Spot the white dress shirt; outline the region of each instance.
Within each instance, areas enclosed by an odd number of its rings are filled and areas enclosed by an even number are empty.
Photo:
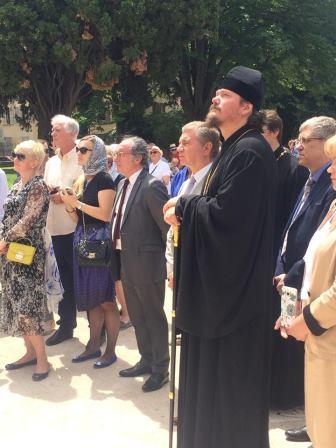
[[[4,214],[4,212],[3,205],[7,197],[8,193],[8,187],[7,180],[5,172],[1,169],[0,170],[0,222],[2,221]]]
[[[188,189],[189,184],[192,177],[195,179],[194,185],[193,185],[192,189],[189,194],[193,194],[193,191],[199,191],[200,183],[203,185],[205,178],[209,171],[212,164],[212,162],[207,165],[195,173],[192,173],[192,176],[186,180],[181,186],[177,196],[178,197],[182,196]],[[174,256],[173,233],[173,227],[171,226],[168,231],[167,235],[166,250],[165,257],[166,255],[167,277],[173,272]]]
[[[49,159],[46,164],[44,176],[44,180],[49,187],[72,188],[74,183],[83,172],[82,168],[78,164],[77,154],[74,147],[70,152],[62,156],[60,151],[54,156]],[[66,211],[64,203],[56,204],[54,202],[50,201],[47,219],[47,227],[51,236],[62,235],[66,235],[74,232],[76,224]]]
[[[162,161],[162,157],[157,164],[150,163],[149,168],[149,174],[153,175],[155,177],[162,182],[163,182],[163,177],[168,176],[170,179],[171,173],[171,171],[168,163],[163,160]],[[166,185],[168,192],[169,196],[170,194],[170,182]]]
[[[129,182],[129,183],[127,187],[121,215],[120,226],[122,226],[123,221],[123,217],[126,207],[129,198],[134,185],[138,177],[142,170],[142,167],[141,169],[134,173],[128,178]],[[114,210],[113,219],[112,232],[112,236],[114,235],[115,219],[118,213],[121,197],[122,195],[120,190],[120,192],[119,197],[118,197],[115,209]],[[116,249],[121,250],[122,248],[121,243],[121,239],[117,239],[116,244]]]

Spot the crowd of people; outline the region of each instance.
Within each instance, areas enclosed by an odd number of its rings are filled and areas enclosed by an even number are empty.
[[[144,392],[157,391],[169,381],[168,323],[164,309],[166,279],[177,297],[176,324],[181,337],[178,413],[178,448],[229,447],[268,448],[268,413],[270,408],[283,409],[305,404],[307,428],[289,429],[285,434],[292,441],[312,440],[314,448],[333,448],[336,440],[336,410],[332,393],[336,386],[336,311],[336,120],[330,117],[312,117],[300,125],[297,138],[287,147],[282,145],[282,120],[275,110],[261,110],[263,95],[262,73],[240,65],[232,69],[219,83],[206,120],[186,123],[169,164],[159,147],[136,136],[128,136],[108,147],[98,136],[90,135],[78,139],[79,126],[75,119],[57,114],[51,121],[52,144],[56,153],[51,156],[40,142],[24,141],[12,153],[18,179],[6,197],[0,233],[1,331],[24,339],[26,351],[21,358],[6,365],[7,371],[34,365],[33,381],[41,381],[48,377],[50,370],[46,347],[62,343],[72,338],[77,324],[77,311],[86,311],[89,328],[86,349],[71,360],[76,364],[94,359],[93,368],[106,368],[117,361],[116,346],[119,330],[134,327],[140,360],[133,366],[118,372],[121,377],[149,376],[141,387]],[[36,248],[31,264],[14,261],[7,256],[12,242],[24,243]],[[289,323],[283,323],[283,295],[288,289],[294,294],[295,310]],[[58,329],[45,340],[56,302],[58,306]],[[173,231],[179,229],[179,245],[173,249]],[[106,338],[105,352],[101,347]]]

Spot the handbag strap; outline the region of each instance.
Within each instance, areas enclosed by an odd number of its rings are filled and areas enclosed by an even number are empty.
[[[87,236],[85,222],[84,213],[85,212],[81,211],[82,215],[83,229],[84,237],[84,241],[87,241]]]
[[[32,242],[29,238],[25,237],[21,237],[23,238],[19,238],[15,241],[18,242],[22,241],[20,242],[26,241],[26,242],[28,241],[29,242],[31,246],[33,246]]]
[[[86,226],[85,223],[84,212],[81,210],[83,226],[84,240],[84,241],[88,241],[87,240]],[[89,181],[86,179],[84,183],[83,196],[89,184]]]

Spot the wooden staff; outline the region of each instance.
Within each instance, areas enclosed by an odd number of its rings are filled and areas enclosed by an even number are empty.
[[[174,416],[175,394],[175,379],[176,357],[176,308],[178,291],[179,269],[179,253],[178,249],[179,243],[179,227],[175,225],[173,229],[174,255],[173,280],[173,289],[172,310],[171,317],[172,315],[171,334],[171,356],[170,379],[170,389],[169,393],[170,405],[169,428],[169,448],[173,448],[173,434]]]

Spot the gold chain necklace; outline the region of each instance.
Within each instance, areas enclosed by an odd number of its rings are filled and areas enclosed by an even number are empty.
[[[216,174],[220,163],[219,164],[219,160],[218,163],[214,170],[208,174],[205,184],[203,192],[203,194],[207,194],[211,182],[215,174]],[[248,133],[252,131],[254,131],[257,129],[248,129],[232,143],[226,151],[227,152],[229,152],[232,148],[235,145]]]

